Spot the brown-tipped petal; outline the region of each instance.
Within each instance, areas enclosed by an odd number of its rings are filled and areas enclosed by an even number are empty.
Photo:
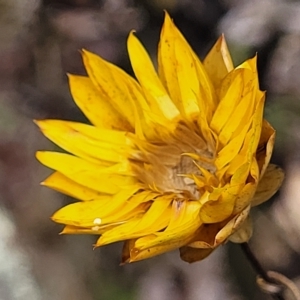
[[[122,251],[122,253],[121,264],[119,265],[123,265],[130,262],[130,256],[131,250],[132,250],[137,239],[132,239],[124,241]]]
[[[238,243],[242,243],[246,242],[251,238],[253,231],[252,222],[250,216],[251,215],[248,215],[245,221],[244,221],[239,229],[229,237],[229,239],[231,242]]]
[[[205,58],[203,63],[206,71],[211,79],[215,88],[218,89],[220,86],[221,82],[226,75],[234,68],[230,53],[229,53],[225,39],[224,35],[221,35],[210,51]]]
[[[274,146],[276,133],[273,127],[265,120],[263,120],[262,127],[262,129],[259,143],[256,155],[256,157],[260,171],[260,178],[262,178],[267,168],[270,161]]]
[[[237,215],[232,219],[220,230],[216,236],[215,241],[215,246],[225,242],[229,237],[241,227],[243,223],[246,219],[250,211],[250,206],[246,207],[241,213]]]
[[[205,249],[199,249],[186,246],[180,248],[180,258],[184,261],[190,263],[196,262],[201,260],[205,258],[211,254],[214,250],[213,248]]]
[[[284,174],[283,170],[279,167],[273,164],[270,164],[267,168],[265,173],[259,183],[255,194],[251,202],[252,206],[256,206],[270,199],[277,191],[280,187],[284,179]]]

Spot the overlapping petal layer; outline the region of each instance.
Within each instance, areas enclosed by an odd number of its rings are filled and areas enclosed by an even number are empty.
[[[224,37],[221,36],[202,63],[166,13],[158,50],[158,73],[155,69],[145,49],[132,32],[128,39],[128,50],[136,80],[117,67],[94,54],[84,50],[82,54],[88,77],[69,75],[70,89],[75,101],[93,125],[66,121],[52,120],[36,121],[44,135],[68,153],[41,151],[36,156],[42,163],[56,171],[42,184],[82,201],[65,206],[53,215],[53,221],[66,225],[62,233],[75,234],[95,234],[100,236],[95,245],[100,246],[119,241],[124,241],[122,262],[139,261],[180,247],[181,259],[192,262],[205,258],[218,246],[229,239],[235,242],[243,242],[250,238],[252,231],[249,216],[250,208],[267,200],[277,191],[283,181],[283,173],[280,168],[269,164],[274,144],[275,132],[269,123],[263,119],[265,95],[259,88],[255,57],[234,68]]]

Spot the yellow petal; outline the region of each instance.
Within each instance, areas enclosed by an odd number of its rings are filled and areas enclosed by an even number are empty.
[[[262,178],[259,182],[256,192],[252,200],[252,206],[260,205],[262,203],[268,200],[275,194],[282,184],[282,183],[284,179],[284,173],[282,169],[275,165],[271,164],[267,167],[267,168]]]
[[[36,154],[38,160],[45,165],[61,173],[65,176],[84,186],[97,191],[110,194],[114,194],[121,190],[124,187],[136,185],[137,181],[133,176],[126,176],[126,168],[124,173],[122,166],[119,171],[118,170],[118,165],[110,167],[101,167],[101,165],[94,164],[74,156],[63,153],[53,152],[41,152],[41,151]],[[118,175],[123,173],[125,175]]]
[[[250,130],[246,134],[243,145],[239,153],[230,163],[230,165],[227,171],[228,174],[235,174],[241,165],[248,164],[249,170],[253,162],[253,159],[256,153],[258,146],[260,138],[262,125],[263,121],[263,110],[265,97],[263,96],[258,102],[254,113],[252,122]],[[248,174],[244,173],[245,177]],[[257,164],[256,160],[254,164]]]
[[[233,138],[218,152],[217,157],[215,161],[215,166],[216,166],[218,170],[220,170],[234,159],[240,151],[245,139],[247,132],[248,131],[251,124],[250,122],[246,123],[242,131],[237,136]]]
[[[225,95],[221,98],[219,103],[213,116],[210,126],[216,134],[220,134],[221,130],[225,124],[231,116],[233,112],[236,108],[238,104],[241,100],[244,86],[243,79],[243,73],[245,70],[240,69],[234,71],[234,75],[231,84],[228,89]]]
[[[192,51],[190,47],[173,23],[166,12],[164,25],[161,32],[161,36],[159,46],[158,58],[159,62],[159,74],[173,101],[183,117],[191,121],[193,118],[195,113],[199,112],[197,97],[199,97],[199,80],[195,64],[197,63],[194,59]]]
[[[222,128],[219,136],[219,140],[222,145],[226,145],[231,138],[234,137],[240,133],[244,127],[250,120],[254,113],[257,108],[258,103],[263,102],[262,107],[263,109],[264,97],[264,93],[261,94],[261,98],[256,103],[255,100],[256,94],[254,89],[255,81],[256,74],[254,74],[248,70],[243,70],[243,86],[243,93],[239,103],[237,104],[230,117]],[[240,119],[240,122],[236,121]],[[247,79],[246,81],[245,76]]]
[[[265,120],[263,120],[261,135],[256,155],[258,164],[260,171],[260,178],[263,177],[263,176],[270,161],[275,141],[275,137],[276,133],[273,127]]]
[[[153,203],[150,207],[148,211],[142,216],[136,219],[130,221],[126,223],[104,233],[97,242],[95,246],[100,246],[111,243],[116,241],[121,240],[133,239],[144,235],[148,235],[154,232],[159,231],[163,229],[168,225],[170,218],[171,208],[170,203],[172,198],[168,197],[164,197],[161,199],[155,199]]]
[[[122,222],[118,223],[114,223],[114,225],[102,225],[101,227],[97,225],[96,225],[92,227],[83,227],[70,225],[66,225],[60,234],[86,234],[99,235],[110,229],[111,229],[118,225],[124,223]]]
[[[83,50],[82,54],[85,67],[88,74],[90,78],[95,86],[103,96],[115,109],[130,125],[131,131],[133,130],[135,123],[132,113],[133,108],[131,99],[126,86],[128,81],[132,80],[129,75],[124,72],[124,71],[94,54],[85,50]]]
[[[225,242],[229,237],[230,236],[239,229],[247,218],[250,210],[250,206],[246,207],[241,213],[237,215],[226,224],[218,233],[215,238],[215,247]]]
[[[160,232],[138,239],[135,244],[135,248],[139,250],[139,251],[154,247],[161,245],[166,245],[170,244],[177,248],[184,245],[182,241],[190,240],[194,234],[194,232],[201,226],[201,221],[199,217],[199,213],[200,203],[197,201],[187,201],[173,200],[172,212],[170,222],[167,228],[162,232]]]
[[[144,212],[149,207],[148,203],[140,203],[127,201],[136,191],[136,189],[127,189],[114,196],[101,196],[100,199],[82,202],[73,203],[62,208],[55,213],[52,218],[55,222],[73,226],[88,227],[98,227],[101,229],[102,225],[118,223],[129,219]]]
[[[224,189],[221,195],[218,200],[211,200],[204,203],[200,210],[200,217],[202,222],[208,224],[220,222],[228,218],[232,213],[237,192],[238,191],[233,191],[239,186],[234,186],[233,188],[229,187]]]
[[[164,24],[162,29],[158,52],[158,60],[159,74],[171,97],[177,107],[180,111],[183,117],[191,119],[192,115],[200,110],[203,121],[206,120],[210,121],[211,117],[216,105],[215,93],[212,85],[204,67],[181,33],[176,27],[167,13],[166,12]]]
[[[110,100],[106,95],[102,93],[95,87],[90,78],[83,76],[69,75],[68,74],[70,89],[74,100],[77,105],[90,121],[96,126],[102,128],[113,129],[117,129],[131,132],[132,128],[126,119],[114,108],[113,104]]]
[[[232,61],[231,56],[228,50],[224,35],[221,35],[220,37],[205,58],[203,63],[206,70],[216,90],[218,90],[220,86],[221,82],[228,73],[232,71],[234,67]]]
[[[95,127],[81,123],[67,121],[53,120],[36,121],[45,136],[52,141],[65,150],[71,153],[96,164],[111,165],[111,164],[104,162],[120,162],[127,158],[132,151],[133,144],[127,137],[125,132],[111,130],[99,129]]]
[[[150,58],[148,54],[138,39],[134,36],[135,35],[131,32],[128,38],[128,50],[131,63],[135,74],[144,91],[149,104],[152,106],[158,107],[163,115],[169,120],[176,118],[179,114],[178,110],[171,100],[168,94],[162,84],[155,70]]]
[[[54,172],[54,173],[41,183],[43,185],[70,196],[80,200],[86,201],[94,199],[99,197],[100,193],[97,191],[86,187],[77,183],[58,172]]]
[[[241,212],[245,207],[249,206],[250,203],[252,198],[256,191],[257,184],[256,184],[252,182],[246,184],[239,193],[236,198],[234,206],[233,215],[234,215]]]
[[[149,248],[142,250],[136,249],[138,248],[133,247],[130,252],[130,257],[127,262],[135,262],[150,258],[161,254],[167,252],[171,251],[181,246],[179,245],[183,245],[188,241],[184,240],[180,240],[178,241],[173,241],[167,244],[160,245]]]

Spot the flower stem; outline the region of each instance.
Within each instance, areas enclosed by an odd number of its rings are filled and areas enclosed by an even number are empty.
[[[268,283],[273,286],[278,286],[278,290],[273,292],[269,292],[274,300],[284,300],[284,298],[281,293],[282,289],[274,279],[272,279],[264,269],[251,250],[248,244],[249,243],[241,243],[241,248],[250,263],[259,276],[261,278],[267,283]]]

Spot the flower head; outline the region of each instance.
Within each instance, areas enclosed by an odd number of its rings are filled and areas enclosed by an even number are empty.
[[[158,74],[155,69],[145,49],[132,32],[128,39],[128,52],[137,81],[117,67],[94,54],[83,50],[82,55],[88,76],[69,75],[70,87],[74,100],[93,125],[58,120],[36,121],[44,135],[69,153],[41,151],[37,153],[38,160],[56,171],[42,184],[81,200],[62,208],[53,215],[53,221],[66,225],[62,233],[94,234],[100,236],[95,245],[100,246],[119,241],[124,241],[123,262],[137,261],[179,248],[182,259],[189,262],[200,260],[208,255],[219,245],[230,239],[236,242],[245,242],[251,235],[251,225],[248,217],[250,208],[270,198],[278,190],[283,178],[283,172],[276,166],[269,164],[276,133],[269,123],[263,119],[265,93],[259,90],[259,85],[255,57],[234,68],[223,35],[217,41],[202,63],[166,13],[158,50]]]

